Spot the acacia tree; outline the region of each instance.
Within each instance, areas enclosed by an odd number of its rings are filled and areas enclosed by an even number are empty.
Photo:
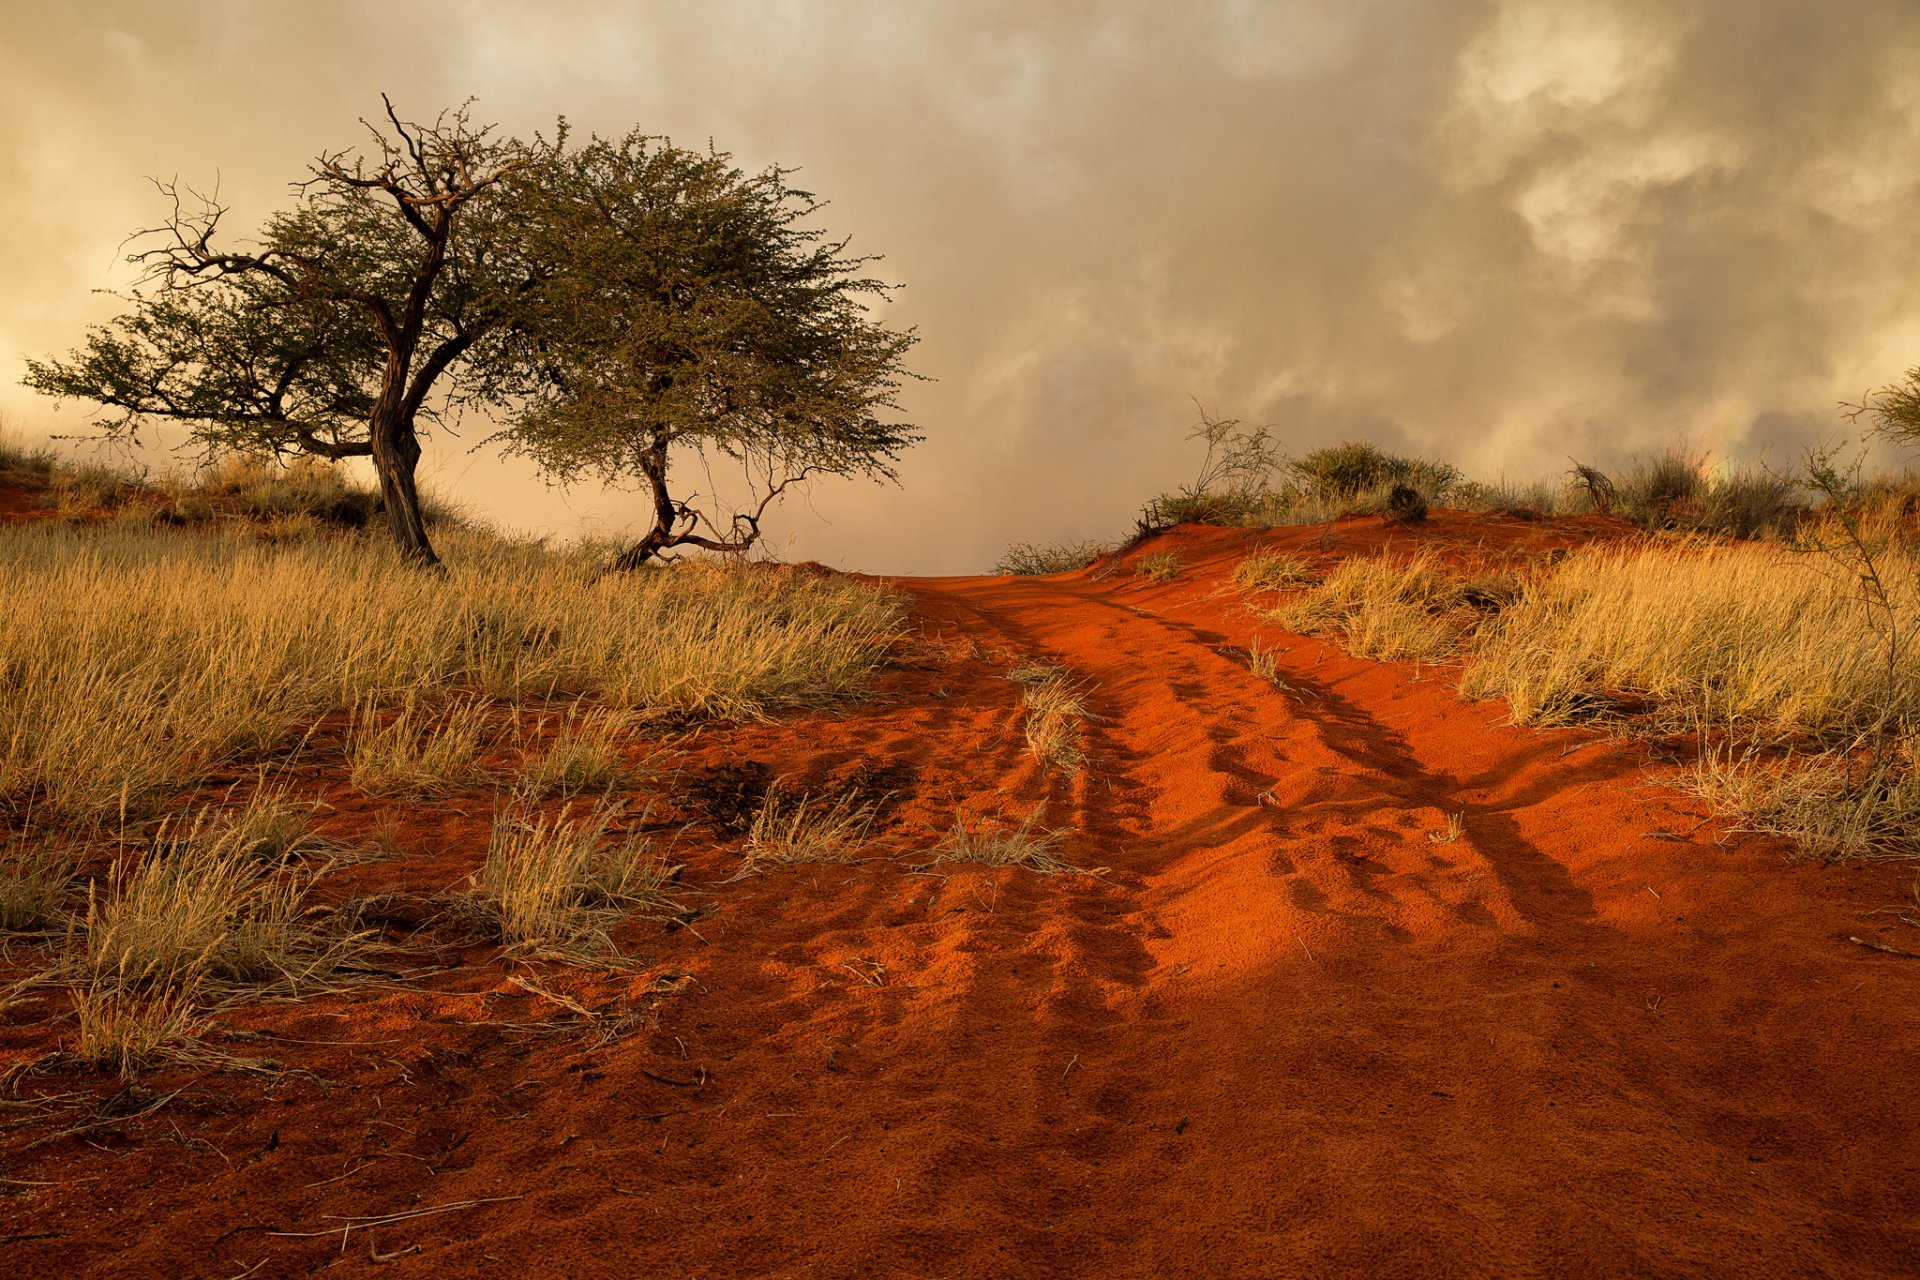
[[[890,331],[869,317],[867,302],[884,298],[891,287],[863,273],[871,262],[804,224],[821,204],[786,182],[792,170],[740,171],[725,153],[690,151],[638,132],[549,155],[530,177],[522,205],[530,254],[550,271],[512,334],[521,356],[491,390],[513,411],[500,438],[563,483],[585,474],[642,484],[654,508],[652,525],[613,564],[632,569],[677,546],[741,553],[761,538],[760,518],[781,495],[815,475],[856,475],[893,480],[898,451],[921,438],[909,424],[882,422],[879,411],[892,408],[914,333]],[[750,496],[743,510],[722,511],[671,484],[675,459],[712,463],[717,455],[738,465]]]
[[[174,206],[163,225],[135,235],[148,246],[130,256],[144,271],[129,314],[89,332],[85,347],[64,360],[28,361],[27,385],[50,394],[90,401],[110,411],[100,425],[109,438],[137,439],[141,424],[157,418],[182,422],[206,449],[372,459],[392,534],[406,559],[430,566],[438,563],[421,514],[415,477],[422,420],[432,421],[456,390],[461,372],[489,377],[516,300],[539,284],[539,270],[521,254],[506,200],[508,181],[535,161],[536,150],[471,124],[465,106],[425,124],[402,121],[385,97],[386,122],[369,126],[374,154],[324,153],[298,188],[298,206],[268,219],[257,247],[244,251],[215,246],[224,207],[172,184],[159,184]]]

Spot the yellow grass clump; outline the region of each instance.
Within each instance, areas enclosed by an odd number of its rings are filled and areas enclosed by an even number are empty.
[[[1023,701],[1025,709],[1024,732],[1030,751],[1043,765],[1058,768],[1071,778],[1084,766],[1085,758],[1080,742],[1081,727],[1090,714],[1085,704],[1082,687],[1057,668],[1043,665],[1030,665],[1014,669],[1007,678],[1024,686]]]
[[[1590,549],[1576,554],[1531,581],[1519,600],[1482,631],[1460,687],[1468,697],[1506,697],[1520,722],[1550,724],[1575,719],[1597,699],[1621,692],[1645,697],[1698,723],[1713,723],[1780,737],[1850,735],[1880,724],[1884,714],[1907,724],[1920,719],[1920,669],[1911,660],[1895,663],[1889,685],[1887,631],[1863,606],[1856,579],[1838,562],[1769,544],[1720,546],[1641,544]],[[1920,614],[1915,562],[1910,554],[1895,553],[1888,566],[1900,631],[1910,632]]]
[[[855,861],[876,816],[872,805],[859,803],[851,793],[832,798],[804,796],[790,798],[774,788],[756,811],[747,835],[742,876],[762,869],[806,863],[841,863]]]
[[[0,802],[29,802],[60,820],[111,818],[191,783],[223,763],[257,756],[323,713],[460,689],[477,698],[587,697],[646,716],[681,715],[757,718],[783,707],[822,704],[859,691],[899,632],[905,606],[897,593],[867,584],[782,570],[689,563],[632,574],[594,577],[591,557],[459,532],[444,539],[452,572],[443,578],[413,570],[376,539],[328,538],[275,544],[101,524],[81,532],[56,525],[0,532]]]
[[[1344,560],[1317,587],[1268,615],[1274,622],[1303,633],[1339,631],[1349,652],[1366,659],[1431,661],[1451,655],[1458,647],[1471,615],[1462,609],[1465,599],[1462,587],[1423,553],[1402,561],[1382,556]]]
[[[615,949],[608,931],[629,914],[662,905],[673,871],[644,838],[634,834],[609,836],[620,806],[606,798],[578,817],[569,811],[539,815],[503,811],[495,816],[486,860],[474,880],[475,891],[489,911],[503,943],[521,952],[562,957],[578,954],[605,954]]]
[[[1248,555],[1237,564],[1233,572],[1233,580],[1241,589],[1251,591],[1278,591],[1309,585],[1313,580],[1313,575],[1305,560],[1294,554],[1262,550]]]
[[[933,851],[934,856],[927,866],[958,862],[972,863],[992,867],[1020,867],[1044,876],[1077,870],[1054,853],[1064,835],[1058,831],[1035,831],[1038,814],[1028,816],[1012,828],[959,821]]]

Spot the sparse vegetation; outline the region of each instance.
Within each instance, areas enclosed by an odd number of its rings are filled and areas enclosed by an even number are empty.
[[[1454,652],[1475,615],[1467,607],[1463,585],[1442,571],[1430,557],[1419,555],[1405,560],[1377,557],[1344,560],[1315,588],[1271,613],[1272,620],[1302,633],[1339,631],[1351,653],[1375,660],[1411,659],[1429,662]]]
[[[1236,567],[1233,574],[1233,581],[1245,591],[1278,591],[1309,585],[1315,578],[1304,559],[1296,555],[1270,551],[1258,551],[1244,558]]]
[[[610,931],[626,916],[662,907],[674,871],[643,836],[612,833],[621,807],[608,797],[577,816],[568,811],[538,814],[502,810],[494,819],[486,860],[474,881],[476,893],[502,941],[514,952],[559,957],[608,954],[615,950]]]
[[[777,786],[769,790],[754,815],[748,831],[741,874],[805,863],[841,863],[856,861],[876,815],[872,805],[860,802],[850,792],[830,797],[790,795]]]
[[[899,631],[902,600],[883,588],[778,569],[683,564],[626,579],[591,581],[591,553],[564,553],[455,532],[463,567],[444,582],[412,574],[391,551],[320,541],[275,545],[161,537],[142,530],[103,525],[85,530],[45,527],[0,532],[0,803],[34,803],[46,817],[82,821],[138,810],[227,763],[257,758],[324,713],[463,692],[470,698],[589,697],[635,714],[759,718],[780,707],[821,705],[860,691]]]
[[[0,848],[0,933],[28,932],[48,928],[56,922],[77,862],[72,851],[43,841],[20,839]]]
[[[1876,723],[1884,702],[1883,642],[1845,581],[1819,561],[1778,546],[1744,545],[1725,547],[1639,544],[1585,549],[1530,580],[1520,598],[1483,631],[1461,683],[1468,697],[1507,697],[1517,719],[1527,723],[1562,723],[1590,712],[1597,703],[1622,692],[1650,700],[1693,725],[1716,724],[1757,731],[1777,740],[1805,734],[1832,740]],[[1920,710],[1920,671],[1906,670],[1896,689],[1898,713],[1908,717]],[[1898,601],[1904,617],[1916,606],[1910,569]]]
[[[629,779],[633,772],[623,757],[622,743],[638,726],[639,716],[617,708],[598,707],[577,711],[562,718],[559,728],[544,749],[526,754],[519,776],[520,788],[534,793],[604,791]],[[536,728],[545,728],[543,716]]]
[[[1108,544],[1092,540],[1071,543],[1045,544],[1013,542],[993,568],[996,573],[1014,575],[1041,575],[1076,570],[1087,566],[1111,549]]]
[[[1037,830],[1038,814],[1031,814],[1014,826],[957,820],[947,836],[932,850],[933,856],[927,867],[962,862],[992,867],[1019,867],[1044,876],[1077,869],[1058,858],[1054,852],[1064,837],[1061,832]]]
[[[1042,665],[1017,667],[1008,678],[1024,686],[1023,701],[1025,708],[1024,730],[1029,749],[1042,765],[1057,768],[1070,777],[1077,775],[1084,763],[1084,753],[1080,744],[1082,723],[1091,715],[1084,703],[1082,687],[1060,669]]]
[[[1150,553],[1139,558],[1135,565],[1136,573],[1155,582],[1167,582],[1178,576],[1183,565],[1177,554],[1163,551]]]
[[[140,858],[120,861],[90,898],[83,926],[82,972],[84,985],[195,990],[203,981],[297,989],[330,971],[343,955],[344,938],[317,926],[303,915],[304,878],[286,864],[264,861],[245,831],[204,812],[163,828]]]
[[[457,789],[475,776],[475,761],[487,720],[487,706],[477,701],[459,702],[436,712],[425,709],[415,696],[409,696],[397,712],[386,717],[370,708],[356,713],[347,748],[354,785],[371,793],[406,793],[422,797]]]

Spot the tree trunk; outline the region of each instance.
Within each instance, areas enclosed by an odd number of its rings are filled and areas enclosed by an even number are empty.
[[[425,568],[441,568],[441,563],[429,538],[420,509],[415,474],[421,450],[413,425],[384,403],[377,407],[371,425],[372,455],[379,480],[389,527],[404,561]]]

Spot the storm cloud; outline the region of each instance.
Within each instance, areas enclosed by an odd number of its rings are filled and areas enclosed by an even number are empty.
[[[1198,400],[1215,413],[1271,424],[1292,450],[1358,437],[1517,479],[1563,471],[1568,453],[1606,461],[1678,440],[1727,458],[1789,454],[1842,429],[1834,406],[1920,362],[1920,308],[1911,285],[1920,249],[1920,10],[1901,0],[1817,6],[1787,0],[1255,3],[387,3],[296,6],[244,3],[7,5],[0,63],[0,413],[27,436],[81,429],[84,411],[54,408],[16,385],[23,357],[67,350],[115,304],[89,291],[128,283],[118,244],[162,212],[150,174],[218,186],[240,224],[278,208],[314,153],[355,143],[382,90],[416,118],[474,96],[476,116],[527,134],[566,114],[581,130],[641,129],[732,152],[743,165],[787,164],[830,204],[821,218],[905,287],[884,317],[921,331],[903,407],[928,438],[903,461],[901,488],[826,484],[782,519],[790,555],[889,573],[981,570],[1009,540],[1119,535],[1143,499],[1188,477],[1197,463],[1182,435]],[[484,424],[429,445],[440,484],[511,526],[567,534],[614,529],[639,514],[636,497],[593,489],[551,492],[521,465],[466,451]]]

